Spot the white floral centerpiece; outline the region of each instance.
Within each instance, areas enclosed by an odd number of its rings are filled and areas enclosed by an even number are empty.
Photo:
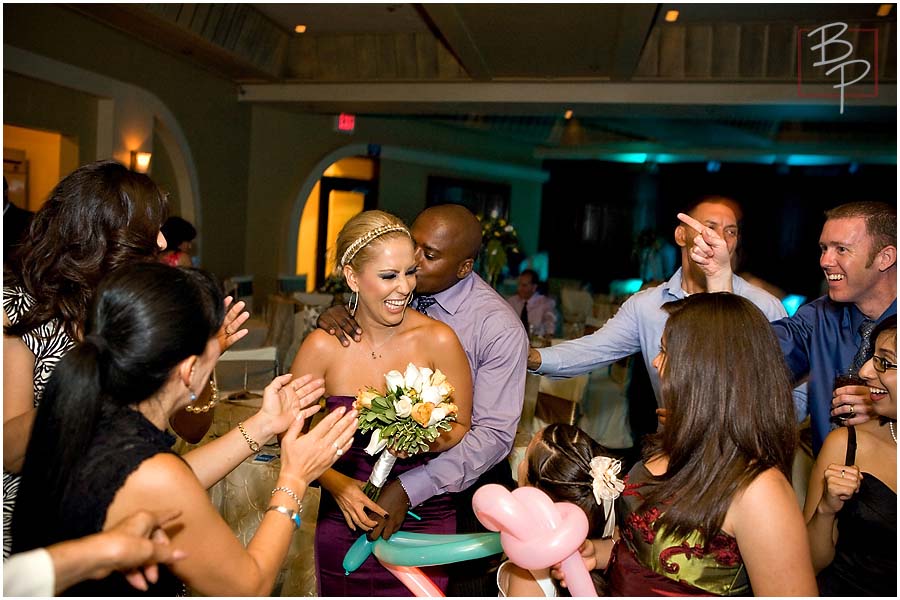
[[[454,389],[439,369],[434,371],[426,367],[417,367],[409,362],[404,374],[395,369],[385,374],[386,389],[384,393],[370,387],[359,393],[353,405],[359,411],[359,431],[363,433],[373,431],[370,441],[365,451],[372,456],[382,452],[363,490],[372,499],[376,501],[396,459],[396,455],[383,451],[387,448],[410,455],[428,451],[430,443],[439,437],[442,431],[449,431],[459,409],[451,400]]]

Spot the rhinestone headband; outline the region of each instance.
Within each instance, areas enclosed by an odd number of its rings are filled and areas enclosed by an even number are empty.
[[[346,250],[340,262],[342,267],[348,264],[356,255],[364,247],[370,243],[375,239],[390,232],[402,232],[411,237],[407,228],[401,225],[393,225],[389,226],[382,226],[372,230],[362,236],[353,242]]]

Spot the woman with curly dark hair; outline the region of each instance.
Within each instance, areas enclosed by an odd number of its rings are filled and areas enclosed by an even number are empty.
[[[156,261],[167,242],[160,230],[168,215],[167,197],[149,177],[129,170],[115,161],[98,161],[81,167],[59,181],[44,205],[35,215],[15,256],[18,269],[4,268],[3,314],[4,334],[3,371],[4,470],[3,485],[3,555],[7,558],[11,545],[10,526],[20,471],[38,406],[46,384],[58,362],[83,336],[84,323],[96,289],[104,276],[122,265]],[[218,337],[222,352],[247,333],[239,327],[250,315],[243,311],[244,303],[225,298],[227,316]],[[178,434],[197,442],[211,423],[211,411],[186,419],[186,410],[172,423]]]
[[[4,485],[4,557],[8,556],[10,546],[9,525],[21,467],[36,412],[46,383],[60,358],[79,340],[92,297],[102,277],[119,266],[134,262],[155,260],[166,241],[159,230],[167,215],[167,199],[149,177],[130,171],[115,161],[99,161],[81,167],[60,181],[35,216],[17,254],[19,269],[4,271],[4,381],[3,385]]]

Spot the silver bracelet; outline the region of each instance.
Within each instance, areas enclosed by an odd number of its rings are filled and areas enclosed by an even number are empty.
[[[295,530],[300,528],[301,524],[301,518],[299,513],[293,511],[286,507],[279,505],[273,505],[266,508],[266,513],[271,511],[275,511],[280,513],[288,517],[291,521],[294,526]]]
[[[298,513],[302,513],[302,501],[300,497],[291,489],[285,486],[280,486],[274,488],[271,493],[272,497],[279,491],[283,492],[287,494],[297,503],[298,509]]]

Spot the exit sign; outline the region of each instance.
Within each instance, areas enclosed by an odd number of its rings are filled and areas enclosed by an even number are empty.
[[[356,118],[354,114],[341,113],[336,118],[335,130],[339,132],[350,134],[354,132]]]

